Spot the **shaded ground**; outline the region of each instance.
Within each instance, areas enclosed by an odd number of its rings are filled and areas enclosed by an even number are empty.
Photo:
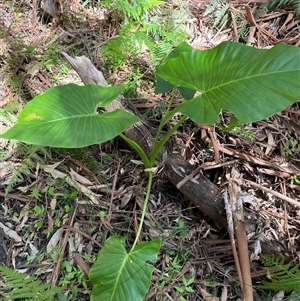
[[[1,223],[13,231],[10,235],[0,229],[0,262],[31,274],[38,272],[42,280],[58,285],[67,284],[69,300],[88,300],[87,288],[88,282],[79,268],[72,266],[72,252],[79,252],[90,265],[95,261],[96,255],[106,238],[115,233],[126,235],[130,243],[136,231],[145,192],[146,181],[142,167],[135,163],[138,158],[124,142],[117,140],[82,150],[57,150],[27,146],[1,140],[0,185]],[[234,167],[248,182],[249,187],[243,187],[244,193],[255,197],[255,201],[245,205],[246,216],[259,212],[260,219],[253,221],[253,228],[248,230],[249,240],[262,234],[273,242],[268,253],[282,254],[290,261],[299,263],[300,250],[299,237],[299,206],[290,205],[289,200],[299,201],[300,179],[299,134],[299,102],[285,111],[266,120],[223,134],[216,128],[215,138],[219,146],[218,152],[207,142],[208,130],[187,122],[173,138],[173,148],[195,166],[204,166],[202,173],[221,188],[227,183],[226,177]],[[28,101],[48,88],[59,84],[82,83],[78,76],[60,55],[62,50],[71,55],[87,55],[111,82],[123,82],[129,69],[109,70],[102,69],[106,58],[101,57],[101,45],[116,34],[119,25],[103,7],[97,6],[83,8],[79,2],[70,0],[71,8],[62,6],[63,14],[56,19],[48,18],[34,0],[20,3],[4,1],[0,5],[0,26],[1,34],[0,57],[0,96],[1,118],[0,129],[2,133],[15,122],[17,113]],[[238,300],[240,292],[229,237],[190,203],[169,183],[162,173],[156,177],[147,214],[143,235],[144,239],[163,238],[163,247],[157,263],[150,291],[147,300],[179,300],[180,295],[189,300],[202,300],[200,287],[217,296],[226,295],[225,300]],[[270,12],[261,4],[250,1],[248,13],[237,1],[233,3],[228,16],[231,25],[214,23],[223,7],[216,7],[211,14],[207,14],[207,2],[189,1],[188,5],[190,13],[185,25],[191,37],[189,42],[198,49],[210,48],[225,40],[233,40],[252,43],[255,47],[264,48],[282,42],[299,46],[300,20],[295,17],[292,10]],[[156,126],[161,117],[163,104],[167,104],[168,96],[154,94],[149,75],[140,80],[139,92],[144,95],[130,100]],[[257,277],[267,274],[260,259],[252,253],[251,269],[255,285]],[[182,276],[189,279],[195,276],[195,280],[191,286],[195,293],[180,293],[174,286],[182,287]],[[92,191],[93,199],[83,191],[65,182],[67,177],[86,186]],[[50,243],[61,247],[64,261],[58,264],[57,254],[46,251]],[[45,168],[59,162],[56,168],[65,174],[61,178],[57,178]],[[255,300],[271,300],[272,293],[257,290]],[[141,63],[152,78],[153,71],[147,61],[147,55],[143,53]],[[217,152],[222,164],[212,169],[205,168],[205,163],[214,162]],[[267,192],[254,185],[256,183],[272,190]],[[58,237],[57,242],[53,243],[53,237]]]

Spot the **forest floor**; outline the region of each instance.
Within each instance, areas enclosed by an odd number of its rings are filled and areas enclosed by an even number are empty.
[[[89,300],[91,286],[86,276],[74,262],[72,255],[76,251],[89,266],[95,262],[97,254],[107,238],[114,234],[126,236],[129,246],[136,232],[146,189],[146,179],[137,155],[120,139],[81,149],[58,149],[34,146],[0,139],[0,263],[37,277],[56,286],[66,285],[65,300]],[[18,114],[28,101],[54,86],[72,83],[83,84],[80,78],[60,53],[65,52],[72,56],[87,56],[102,73],[110,84],[128,84],[129,92],[125,96],[155,128],[158,124],[170,95],[155,94],[154,68],[149,62],[149,53],[143,50],[137,60],[131,58],[128,51],[128,62],[118,65],[116,57],[102,56],[102,45],[116,37],[122,24],[122,18],[115,12],[105,8],[95,1],[41,1],[49,6],[42,9],[38,0],[10,1],[2,0],[0,7],[0,133],[4,132],[16,122]],[[219,148],[213,148],[207,141],[208,129],[188,122],[179,129],[171,140],[174,148],[195,167],[208,162],[214,162],[217,152],[222,164],[212,169],[202,170],[203,174],[221,190],[227,185],[226,177],[234,168],[243,178],[259,185],[241,187],[245,194],[253,196],[252,201],[245,205],[246,212],[256,212],[260,217],[248,232],[249,246],[261,232],[272,241],[268,254],[282,257],[294,264],[300,263],[300,208],[291,201],[300,202],[300,148],[299,144],[300,126],[299,101],[289,108],[267,119],[224,133],[216,126],[214,136]],[[205,300],[205,291],[222,300],[241,300],[237,271],[227,230],[221,229],[178,191],[161,172],[155,179],[142,236],[145,240],[161,237],[163,241],[148,295],[145,300]],[[231,1],[230,8],[221,3],[208,12],[209,1],[190,0],[166,5],[182,13],[184,7],[185,14],[182,23],[188,35],[187,41],[194,47],[201,50],[214,47],[225,41],[248,43],[257,48],[269,48],[281,42],[300,47],[300,20],[292,9],[268,10],[265,1]],[[277,300],[288,300],[290,292],[275,292],[261,289],[256,286],[266,277],[267,271],[257,249],[249,252],[255,300]],[[99,204],[92,203],[91,197],[82,186],[87,187]],[[60,250],[61,257],[53,253],[53,246]],[[62,173],[58,178],[55,173],[56,169]],[[187,286],[185,279],[192,280]],[[54,16],[46,15],[45,10]]]

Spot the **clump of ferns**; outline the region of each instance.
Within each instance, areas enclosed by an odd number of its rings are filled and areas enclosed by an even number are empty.
[[[130,1],[130,6],[127,1],[117,0],[118,6],[110,7],[113,9],[123,8],[122,3],[125,3],[126,10],[124,9],[122,13],[126,15],[116,37],[110,40],[102,47],[101,52],[104,63],[108,64],[110,68],[119,69],[125,65],[129,65],[138,59],[145,50],[149,54],[150,62],[150,67],[154,68],[171,50],[181,42],[187,39],[188,35],[184,28],[184,23],[188,16],[188,9],[187,5],[182,5],[174,8],[170,8],[163,6],[161,8],[162,1],[147,0],[141,1]]]
[[[5,193],[7,194],[12,191],[13,188],[18,184],[23,181],[25,177],[31,174],[36,167],[37,163],[45,164],[45,158],[52,158],[46,147],[33,145],[27,145],[19,142],[15,150],[15,156],[21,160],[21,164],[13,173],[5,189]]]
[[[15,270],[4,266],[0,266],[0,296],[2,301],[22,300],[23,301],[57,301],[58,299],[57,294],[61,292],[63,288],[51,288],[51,284],[44,284],[40,281],[26,274],[22,274]]]
[[[274,0],[269,3],[269,9],[272,10],[276,10],[282,8],[291,8],[294,10],[297,17],[300,17],[300,1],[298,0]]]
[[[300,264],[294,265],[290,262],[285,264],[284,259],[279,258],[275,258],[269,255],[261,255],[265,265],[268,269],[268,274],[267,276],[269,280],[258,286],[259,288],[268,290],[277,291],[292,292],[292,297],[299,297],[300,301]]]

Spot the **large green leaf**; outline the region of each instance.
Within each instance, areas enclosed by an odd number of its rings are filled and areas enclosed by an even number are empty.
[[[126,300],[135,301],[142,301],[149,289],[152,275],[154,268],[153,266],[145,262],[147,261],[156,262],[161,243],[161,239],[156,239],[149,242],[143,242],[138,245],[131,251],[128,254],[125,247],[125,238],[118,236],[113,236],[106,240],[103,249],[99,252],[97,260],[90,271],[89,276],[94,285],[92,294],[91,301],[122,301]]]
[[[106,106],[120,94],[120,89],[115,87],[104,88],[100,86],[94,85],[79,86],[74,84],[67,84],[69,85],[55,87],[50,89],[43,94],[36,97],[28,103],[18,117],[18,122],[4,134],[0,136],[0,138],[20,140],[27,143],[47,146],[69,148],[77,148],[103,142],[114,138],[130,125],[138,121],[139,118],[125,111],[119,110],[108,113],[98,113],[99,108]]]
[[[179,45],[171,52],[170,53],[166,59],[167,60],[172,59],[170,58],[175,58],[182,53],[185,52],[191,51],[193,49],[190,45],[185,42],[183,42]],[[173,89],[174,85],[157,76],[156,92],[159,93],[165,93]],[[193,97],[196,91],[183,87],[178,87],[179,90],[181,94],[185,99],[189,99]]]
[[[234,113],[240,124],[264,119],[282,110],[300,98],[300,49],[295,46],[280,44],[270,49],[258,49],[234,42],[225,42],[212,49],[203,51],[186,48],[175,56],[168,57],[164,63],[157,70],[157,76],[167,82],[165,87],[160,79],[158,93],[170,88],[170,83],[173,87],[186,88],[199,92],[198,96],[180,105],[176,110],[186,115],[196,122],[206,124],[213,124],[217,120],[220,110],[224,109]]]

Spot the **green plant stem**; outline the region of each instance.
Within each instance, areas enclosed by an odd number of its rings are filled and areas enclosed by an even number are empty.
[[[133,251],[133,250],[137,244],[141,233],[144,221],[145,216],[148,203],[150,196],[150,194],[152,186],[153,180],[153,173],[151,172],[149,172],[149,176],[148,180],[146,196],[144,202],[142,213],[140,221],[138,230],[136,236],[136,237],[130,252]]]
[[[147,156],[141,147],[135,142],[127,137],[123,134],[121,133],[119,136],[129,144],[137,153],[139,155],[145,166],[145,168],[149,168],[152,167],[149,163],[148,157]]]
[[[153,150],[149,159],[149,162],[150,166],[153,166],[157,156],[165,144],[170,138],[173,134],[187,118],[187,116],[182,116],[181,118],[174,126],[163,138],[153,149]]]
[[[157,143],[158,145],[158,140],[161,133],[162,127],[170,120],[173,115],[174,114],[169,114],[171,106],[173,102],[176,90],[177,89],[173,89],[172,91],[171,98],[168,105],[167,109],[163,118],[159,125],[156,136],[154,142],[154,148],[156,148]]]

